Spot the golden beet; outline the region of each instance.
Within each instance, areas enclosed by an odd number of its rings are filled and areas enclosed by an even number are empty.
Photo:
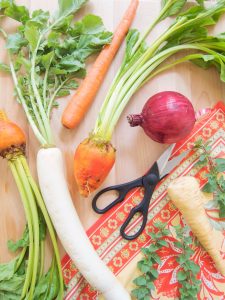
[[[9,120],[7,118],[3,111],[0,111],[0,156],[5,157],[8,155],[19,153],[24,153],[25,149],[26,142],[26,138],[24,133],[20,127],[13,123]]]
[[[90,138],[91,139],[86,139],[80,144],[76,150],[74,158],[74,173],[76,181],[78,186],[79,192],[82,196],[87,197],[101,185],[107,176],[114,164],[115,160],[115,150],[112,145],[108,142],[97,141]]]

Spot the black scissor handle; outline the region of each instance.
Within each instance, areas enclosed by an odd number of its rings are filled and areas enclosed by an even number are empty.
[[[92,201],[92,207],[95,212],[99,214],[103,214],[110,210],[113,207],[117,204],[123,201],[124,197],[124,193],[125,195],[127,194],[118,188],[116,187],[107,187],[96,194]],[[99,200],[100,196],[110,191],[114,191],[118,193],[119,194],[117,198],[112,202],[110,204],[103,208],[102,209],[97,206],[97,201]]]
[[[131,210],[127,218],[122,226],[121,225],[120,233],[123,238],[127,240],[132,240],[137,238],[143,231],[146,225],[148,218],[148,210],[151,199],[155,189],[159,181],[160,181],[159,174],[152,173],[150,174],[149,174],[143,179],[145,188],[144,196],[143,200],[139,203],[139,205],[131,209]],[[132,219],[137,213],[141,213],[142,215],[142,222],[141,226],[137,232],[135,234],[131,235],[126,234],[125,231],[129,225]]]
[[[92,201],[92,207],[95,212],[99,214],[103,214],[107,212],[112,208],[123,201],[126,197],[129,192],[134,188],[138,187],[142,185],[142,178],[139,178],[139,179],[132,181],[128,183],[123,183],[125,184],[111,186],[103,189],[95,195]],[[100,197],[102,197],[100,196],[110,191],[114,191],[118,193],[118,197],[112,202],[110,204],[103,208],[102,209],[97,206],[97,203],[99,199]]]
[[[143,231],[146,225],[147,221],[148,211],[145,210],[141,208],[141,209],[137,207],[134,207],[131,211],[126,220],[123,224],[120,229],[120,233],[123,238],[127,240],[133,240],[137,238]],[[137,232],[135,234],[131,235],[126,234],[125,231],[132,219],[137,213],[141,213],[142,215],[142,222],[141,226]]]

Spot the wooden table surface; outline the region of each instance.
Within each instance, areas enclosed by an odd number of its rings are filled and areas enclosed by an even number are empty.
[[[196,110],[205,107],[210,107],[219,100],[225,99],[225,84],[220,81],[219,76],[215,70],[205,71],[191,64],[187,63],[176,67],[152,80],[135,95],[123,113],[114,134],[113,142],[117,149],[117,159],[114,167],[104,185],[126,182],[143,174],[166,147],[150,140],[143,132],[141,128],[130,128],[125,117],[130,113],[136,113],[140,112],[146,100],[155,93],[165,90],[173,90],[184,94],[191,100]],[[78,213],[85,228],[90,227],[98,217],[91,209],[91,199],[83,199],[78,195],[73,176],[72,163],[74,150],[81,140],[86,137],[93,127],[97,115],[107,90],[121,61],[124,48],[124,44],[113,64],[95,101],[79,128],[72,131],[67,130],[62,127],[60,121],[61,113],[69,98],[59,100],[60,107],[54,110],[52,117],[52,125],[58,145],[63,150],[66,163],[69,187]],[[7,239],[17,239],[23,231],[25,222],[23,209],[16,186],[6,162],[0,159],[0,200],[1,204],[0,215],[0,262],[8,261],[12,256],[7,249]],[[0,108],[4,108],[9,117],[22,127],[26,133],[28,141],[27,156],[34,176],[36,177],[35,163],[37,150],[39,146],[26,120],[23,110],[13,97],[13,85],[10,76],[0,73]],[[104,20],[106,27],[111,30],[116,26],[130,0],[90,0],[86,7],[79,12],[77,18],[87,13],[94,13],[100,15]],[[140,6],[133,27],[143,30],[158,13],[160,9],[160,0],[140,0]],[[18,4],[24,4],[32,10],[40,8],[54,12],[57,6],[57,0],[18,0]],[[4,41],[0,38],[0,61],[7,61],[7,56],[4,47]],[[17,23],[1,20],[2,25],[7,31],[15,28]],[[150,39],[168,26],[168,20],[156,28]],[[225,18],[216,27],[220,28],[225,25]],[[64,251],[61,247],[61,255],[64,256]]]

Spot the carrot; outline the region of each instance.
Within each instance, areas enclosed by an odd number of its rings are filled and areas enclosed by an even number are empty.
[[[93,101],[100,87],[111,64],[118,50],[128,31],[135,16],[139,1],[140,0],[132,0],[123,18],[117,28],[114,34],[111,44],[105,46],[97,58],[93,66],[88,73],[86,77],[75,94],[74,94],[66,108],[63,113],[62,118],[62,124],[66,127],[70,129],[75,128],[80,122],[83,118],[88,109]]]
[[[204,196],[199,187],[197,180],[193,177],[185,176],[187,177],[181,177],[175,180],[169,185],[168,190],[168,194],[172,201],[175,205],[180,211],[183,215],[186,221],[190,227],[193,233],[199,241],[205,250],[206,250],[213,260],[217,269],[221,274],[225,276],[225,260],[222,259],[219,249],[216,247],[217,241],[211,225],[208,218],[204,208]]]
[[[77,184],[78,184],[79,192],[82,196],[87,197],[102,184],[105,178],[113,166],[115,161],[115,150],[110,143],[103,143],[90,138],[84,140],[78,147],[76,150],[74,160],[74,173]]]

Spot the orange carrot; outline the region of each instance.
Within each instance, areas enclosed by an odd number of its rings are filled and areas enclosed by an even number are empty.
[[[114,34],[111,44],[105,46],[97,58],[93,66],[88,73],[86,77],[75,94],[74,94],[66,108],[63,113],[62,120],[62,124],[66,127],[70,129],[75,128],[80,122],[83,118],[88,109],[93,101],[100,87],[111,64],[116,54],[130,27],[135,16],[139,1],[140,0],[132,0],[123,18],[117,28]]]
[[[76,150],[74,160],[74,172],[75,178],[79,188],[79,192],[82,196],[86,197],[88,196],[101,185],[107,175],[113,166],[115,161],[115,150],[110,143],[105,143],[91,139],[86,139],[80,144]]]
[[[5,157],[9,155],[14,155],[17,153],[24,153],[26,141],[25,135],[23,131],[15,124],[9,120],[8,119],[3,111],[0,111],[0,156]]]

